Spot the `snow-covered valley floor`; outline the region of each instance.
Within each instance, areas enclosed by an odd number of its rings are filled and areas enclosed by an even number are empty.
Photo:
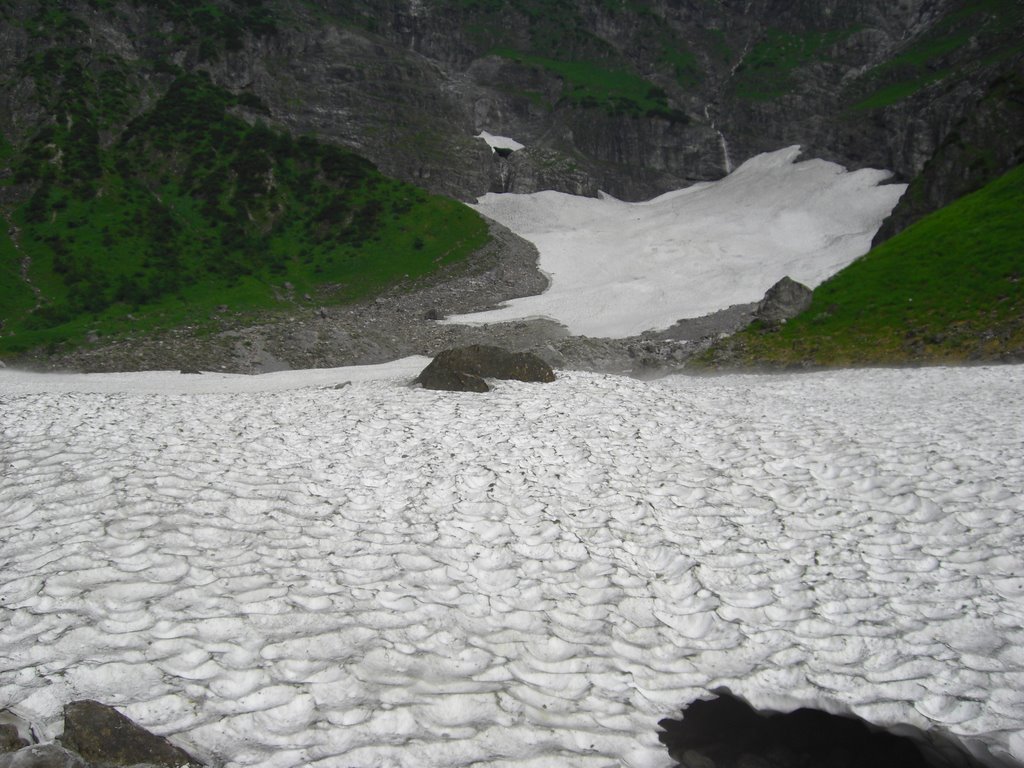
[[[549,386],[500,381],[488,395],[440,393],[405,386],[422,360],[377,368],[248,376],[140,374],[47,377],[0,370],[0,703],[47,729],[57,727],[61,705],[75,698],[98,698],[202,756],[240,766],[667,766],[671,761],[656,740],[656,722],[724,685],[758,706],[814,705],[857,714],[873,722],[940,729],[993,756],[1024,757],[1024,367],[850,371],[767,377],[671,378],[653,382],[569,372]]]

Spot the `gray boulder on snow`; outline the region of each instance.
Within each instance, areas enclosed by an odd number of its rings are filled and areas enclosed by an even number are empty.
[[[756,319],[767,325],[778,325],[794,317],[807,309],[811,304],[813,292],[810,288],[792,279],[788,276],[784,276],[768,290],[754,312]]]

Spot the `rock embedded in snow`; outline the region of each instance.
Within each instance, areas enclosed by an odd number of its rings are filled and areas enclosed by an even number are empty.
[[[787,275],[782,278],[769,289],[755,310],[755,318],[769,325],[778,325],[798,315],[811,305],[813,292],[810,288],[792,279]]]
[[[129,718],[112,708],[92,700],[80,700],[68,704],[64,709],[64,731],[61,741],[63,745],[94,765],[103,766],[130,766],[141,764],[179,768],[202,765],[180,748],[142,728]]]
[[[532,353],[520,352],[510,352],[499,347],[487,345],[472,345],[444,350],[422,371],[415,381],[427,389],[455,391],[489,392],[485,378],[492,378],[540,383],[555,381],[554,372],[548,364]]]

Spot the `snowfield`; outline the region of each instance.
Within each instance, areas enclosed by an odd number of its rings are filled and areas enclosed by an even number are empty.
[[[406,766],[560,766],[660,768],[672,763],[656,739],[656,722],[721,685],[761,707],[817,706],[887,725],[905,723],[954,735],[989,762],[1024,760],[1024,367],[852,371],[766,377],[670,378],[652,382],[571,372],[548,386],[499,381],[488,395],[439,393],[406,386],[422,359],[382,367],[259,376],[148,374],[46,376],[0,370],[0,701],[53,735],[63,704],[78,697],[102,700],[206,759],[262,768]]]
[[[495,311],[448,317],[448,323],[490,323],[545,316],[564,324],[571,333],[597,337],[621,338],[671,326],[679,319],[703,316],[733,305],[759,301],[769,287],[786,275],[813,288],[868,251],[874,234],[907,188],[902,184],[880,184],[891,174],[870,168],[847,173],[840,165],[820,160],[795,161],[801,150],[796,146],[752,158],[722,180],[691,186],[642,203],[626,203],[610,197],[595,199],[548,191],[527,195],[491,193],[480,198],[475,208],[538,246],[541,267],[552,283],[544,294],[518,299]]]
[[[502,136],[494,135],[486,131],[482,131],[476,137],[484,140],[493,151],[500,149],[510,150],[514,152],[525,148],[525,145],[511,138]]]

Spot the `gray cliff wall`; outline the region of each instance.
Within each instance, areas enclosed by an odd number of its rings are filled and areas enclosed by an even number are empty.
[[[188,24],[156,7],[120,1],[109,11],[84,1],[67,3],[95,52],[126,61],[136,112],[156,100],[173,77],[136,67],[140,61],[167,60],[187,70],[204,70],[230,91],[255,95],[267,108],[251,115],[300,134],[313,133],[364,154],[386,173],[466,201],[489,191],[528,192],[547,188],[588,195],[601,190],[627,200],[644,199],[694,182],[715,179],[757,153],[801,143],[806,157],[823,157],[849,166],[890,168],[901,181],[920,179],[912,218],[956,196],[986,178],[1020,159],[999,115],[1018,98],[1004,83],[1021,74],[1019,40],[1024,34],[1024,12],[1011,0],[1001,0],[985,11],[950,0],[783,2],[779,0],[724,0],[716,4],[659,0],[641,8],[593,0],[559,4],[559,14],[539,13],[542,4],[521,1],[468,3],[451,0],[323,0],[305,4],[264,0],[276,26],[242,30],[236,43],[209,55]],[[51,118],[29,78],[18,75],[19,67],[39,45],[19,24],[41,7],[31,0],[15,0],[5,5],[0,44],[0,127],[14,145]],[[602,99],[602,82],[582,84],[564,64],[582,61],[610,77],[628,76],[640,89],[624,100]],[[524,142],[528,150],[503,159],[473,136],[483,129]],[[975,148],[992,145],[994,155],[979,165]]]

